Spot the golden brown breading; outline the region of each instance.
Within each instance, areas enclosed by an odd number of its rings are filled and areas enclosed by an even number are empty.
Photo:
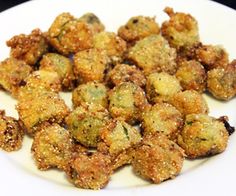
[[[76,158],[71,161],[70,166],[66,172],[68,178],[71,183],[72,183],[77,187],[87,189],[99,189],[103,188],[108,184],[110,177],[112,173],[111,162],[110,157],[101,153],[97,152],[93,153],[85,153],[79,154]]]
[[[158,184],[167,179],[173,178],[179,174],[182,168],[184,159],[184,152],[177,144],[170,140],[165,137],[164,135],[155,133],[157,134],[152,135],[148,135],[144,138],[140,145],[136,147],[132,164],[134,172],[139,176],[145,179],[150,180],[154,183]]]
[[[68,166],[69,161],[72,157],[72,153],[74,149],[73,142],[69,132],[58,124],[54,123],[53,124],[45,123],[45,124],[41,126],[37,133],[35,135],[31,149],[31,151],[35,160],[38,169],[42,170],[46,170],[50,168],[56,168],[65,170]]]
[[[18,122],[15,118],[11,117],[5,116],[5,111],[1,110],[0,111],[0,148],[1,148],[6,151],[10,152],[19,150],[22,146],[22,144],[24,133]]]
[[[224,125],[224,123],[219,120],[209,116],[205,114],[191,114],[186,116],[185,124],[183,129],[181,133],[178,138],[178,144],[184,149],[186,154],[188,158],[196,158],[213,155],[224,151],[227,145],[228,140],[229,136],[227,131]]]
[[[35,29],[30,33],[32,34],[26,35],[24,34],[16,35],[6,42],[7,46],[11,48],[10,55],[15,58],[25,61],[28,64],[34,66],[42,56],[44,54],[48,51],[48,44],[44,35],[41,31],[40,29]]]
[[[135,64],[141,69],[143,70],[145,75],[148,75],[153,72],[166,72],[170,74],[174,74],[175,73],[177,68],[175,60],[176,60],[176,51],[175,49],[170,47],[166,39],[160,35],[151,35],[139,41],[131,48],[130,49],[127,56],[128,60],[129,60]]]

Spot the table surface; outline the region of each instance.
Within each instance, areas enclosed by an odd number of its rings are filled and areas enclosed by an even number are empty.
[[[28,0],[5,0],[3,1],[4,0],[0,1],[0,12],[6,9],[14,6],[23,2],[25,2]],[[224,4],[232,8],[236,9],[236,1],[234,0],[214,0],[222,4]]]

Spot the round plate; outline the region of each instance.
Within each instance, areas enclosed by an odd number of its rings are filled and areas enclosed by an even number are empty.
[[[205,195],[206,193],[218,195],[223,194],[228,196],[233,195],[234,189],[234,180],[236,176],[235,163],[236,135],[231,135],[227,150],[223,153],[210,158],[200,159],[192,161],[185,161],[183,169],[180,175],[175,179],[166,181],[158,185],[154,185],[135,176],[129,166],[121,169],[113,175],[108,185],[105,189],[97,191],[85,190],[76,188],[67,181],[64,173],[57,170],[51,170],[42,172],[37,169],[32,158],[30,151],[32,140],[26,137],[24,140],[23,147],[20,151],[10,153],[0,152],[0,195],[22,195],[26,196],[53,195],[61,196],[68,195],[111,195],[150,195],[157,194],[158,196],[167,195]],[[160,24],[168,18],[162,10],[167,6],[173,7],[175,11],[190,13],[198,20],[201,39],[204,44],[218,44],[223,45],[230,55],[230,59],[236,58],[236,56],[232,56],[236,50],[236,12],[229,8],[213,2],[209,1],[198,0],[197,5],[195,0],[180,0],[176,1],[164,0],[137,0],[133,1],[123,0],[50,0],[38,0],[25,3],[0,13],[0,22],[1,26],[0,37],[0,60],[7,58],[9,54],[9,49],[5,46],[5,41],[9,39],[14,35],[22,33],[29,34],[32,29],[37,28],[46,31],[57,15],[63,12],[69,12],[78,17],[87,12],[92,12],[96,14],[106,26],[106,30],[116,32],[119,26],[123,24],[131,17],[137,15],[156,16],[156,21]],[[236,99],[226,102],[221,102],[214,99],[208,95],[204,95],[210,107],[210,115],[217,117],[224,115],[229,116],[231,125],[236,125]],[[16,101],[7,94],[1,91],[0,94],[0,108],[6,110],[7,115],[18,117],[15,108]],[[61,93],[67,104],[71,105],[70,94]]]

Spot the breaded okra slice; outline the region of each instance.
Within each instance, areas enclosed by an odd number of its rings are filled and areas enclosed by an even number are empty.
[[[1,148],[6,151],[10,152],[19,150],[22,146],[22,144],[24,133],[23,129],[21,127],[16,119],[12,117],[6,116],[5,115],[5,111],[1,110],[0,111],[0,148]]]
[[[45,36],[41,31],[40,29],[35,29],[30,33],[32,34],[26,35],[24,34],[16,35],[6,42],[9,47],[11,48],[10,55],[14,58],[16,58],[24,61],[28,64],[32,66],[35,66],[36,64],[42,56],[44,54],[48,51],[48,44]]]

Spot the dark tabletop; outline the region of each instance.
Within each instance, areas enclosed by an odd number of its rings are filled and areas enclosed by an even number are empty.
[[[25,2],[28,0],[0,0],[0,12],[15,5],[19,4],[23,2]],[[214,0],[221,3],[222,4],[224,4],[232,8],[236,9],[236,1],[234,0]]]

